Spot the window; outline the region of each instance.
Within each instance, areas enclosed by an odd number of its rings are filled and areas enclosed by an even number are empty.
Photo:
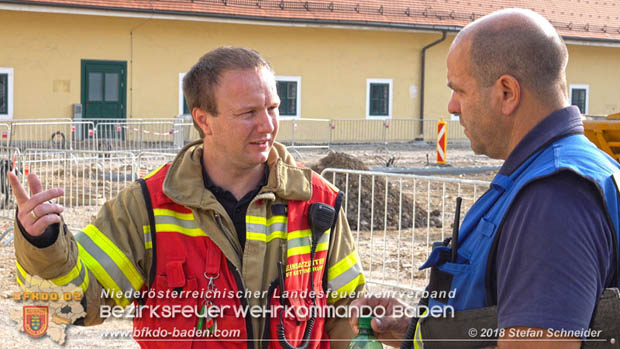
[[[367,118],[391,118],[392,114],[392,79],[367,79],[367,110],[366,114]]]
[[[99,72],[88,73],[88,84],[89,88],[88,95],[88,102],[103,101],[103,73]]]
[[[88,102],[119,102],[119,88],[120,87],[119,80],[120,74],[118,73],[88,72]]]
[[[0,118],[5,120],[12,119],[13,113],[13,68],[4,68],[0,67]]]
[[[7,114],[8,112],[8,74],[0,74],[0,113],[3,114]]]
[[[287,117],[300,117],[301,93],[301,77],[297,76],[276,76],[277,90],[278,95],[281,101],[279,108],[279,115]]]
[[[577,106],[582,114],[588,114],[588,105],[589,89],[589,85],[570,85],[570,94],[569,99],[570,97],[571,105]]]
[[[185,73],[179,73],[179,81],[178,86],[179,84],[178,101],[178,114],[181,115],[190,115],[191,113],[189,110],[188,106],[183,93],[183,80]]]
[[[120,74],[118,73],[105,73],[104,96],[104,100],[107,102],[119,102],[119,86],[120,86],[119,82]]]

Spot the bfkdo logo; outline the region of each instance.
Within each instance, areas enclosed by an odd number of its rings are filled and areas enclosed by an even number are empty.
[[[23,306],[23,321],[24,331],[29,335],[33,337],[40,337],[45,334],[48,328],[48,306]]]

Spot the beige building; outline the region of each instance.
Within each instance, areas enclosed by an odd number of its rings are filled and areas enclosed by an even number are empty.
[[[134,0],[32,1],[0,1],[0,121],[39,118],[71,118],[81,110],[82,118],[171,118],[185,113],[180,81],[184,73],[204,52],[223,45],[245,46],[256,49],[272,63],[276,71],[282,104],[280,113],[283,117],[333,119],[391,120],[391,134],[420,135],[423,120],[449,119],[447,104],[451,92],[446,86],[445,60],[449,46],[457,31],[473,19],[500,8],[497,2],[486,0],[472,2],[455,0],[395,1],[300,1],[242,0],[200,1],[180,0],[154,1]],[[584,114],[603,115],[620,112],[620,5],[613,1],[594,1],[567,0],[560,8],[546,2],[527,0],[513,2],[515,6],[532,8],[550,19],[566,40],[570,55],[568,78],[572,103],[578,105]],[[358,127],[340,123],[339,132],[360,132]]]

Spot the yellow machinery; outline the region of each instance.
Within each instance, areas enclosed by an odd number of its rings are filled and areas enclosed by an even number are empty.
[[[585,136],[598,147],[620,162],[620,113],[608,115],[607,119],[595,120],[584,120]]]

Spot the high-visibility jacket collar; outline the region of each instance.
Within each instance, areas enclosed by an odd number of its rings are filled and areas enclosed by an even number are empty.
[[[174,160],[164,181],[163,190],[165,194],[175,202],[188,207],[217,210],[219,206],[213,194],[204,187],[201,164],[204,146],[201,141],[196,141],[183,148]],[[287,153],[284,146],[275,142],[269,154],[267,164],[270,168],[270,173],[267,185],[263,187],[260,193],[272,193],[283,199],[304,201],[309,200],[312,194],[312,174],[310,169],[297,167],[293,157]],[[272,196],[266,195],[266,199]]]

